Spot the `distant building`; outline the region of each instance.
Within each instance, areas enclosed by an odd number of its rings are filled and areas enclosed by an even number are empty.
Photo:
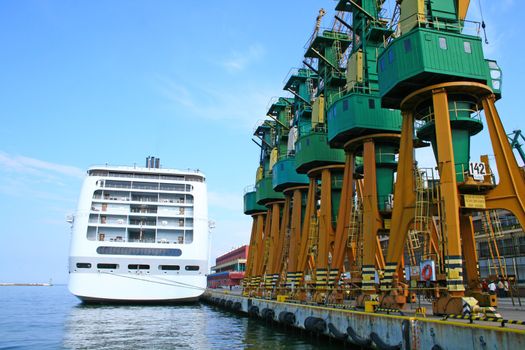
[[[495,279],[503,274],[501,272],[502,269],[508,277],[514,280],[522,287],[525,283],[525,234],[515,216],[509,212],[504,210],[493,211],[488,218],[480,214],[473,217],[479,264],[480,278]]]
[[[248,254],[248,246],[245,245],[220,256],[216,259],[216,265],[211,268],[212,272],[208,277],[207,284],[209,288],[216,288],[237,286],[241,284],[242,279],[244,278],[246,267],[246,262]]]

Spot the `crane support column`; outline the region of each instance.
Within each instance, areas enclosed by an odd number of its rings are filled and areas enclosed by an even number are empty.
[[[394,193],[394,205],[393,209],[388,249],[385,270],[381,285],[384,292],[386,292],[392,288],[393,279],[402,256],[410,223],[414,220],[416,197],[414,190],[415,179],[414,174],[414,147],[413,143],[414,125],[414,116],[412,110],[404,110],[402,113],[403,117],[396,183]]]
[[[495,98],[491,93],[482,98],[482,104],[484,111],[497,165],[499,180],[499,184],[487,194],[486,199],[487,208],[495,209],[502,208],[509,210],[514,214],[520,223],[521,227],[525,229],[525,181],[509,143],[499,116],[494,104]]]
[[[452,145],[452,137],[450,125],[447,93],[444,88],[441,88],[432,90],[432,98],[434,109],[438,158],[438,169],[440,177],[441,199],[445,211],[444,232],[447,238],[447,242],[445,258],[445,269],[447,273],[446,279],[448,291],[454,296],[464,296],[464,290],[462,272],[462,259],[459,223],[459,201],[457,189],[454,156]]]

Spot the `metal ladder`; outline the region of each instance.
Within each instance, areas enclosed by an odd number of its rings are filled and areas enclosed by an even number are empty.
[[[506,270],[502,263],[502,261],[497,243],[497,238],[503,235],[499,218],[497,211],[493,210],[481,212],[481,219],[483,230],[487,236],[487,242],[494,270],[497,275],[502,276],[505,280],[507,277]],[[495,216],[499,226],[494,224],[493,219]],[[489,276],[491,273],[491,268],[489,263],[488,269],[489,271]]]
[[[315,258],[317,255],[317,249],[319,234],[319,225],[317,216],[313,215],[311,219],[309,234],[308,239],[308,249],[309,255],[313,256]]]

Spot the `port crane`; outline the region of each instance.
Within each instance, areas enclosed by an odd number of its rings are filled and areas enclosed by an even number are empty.
[[[507,137],[494,103],[501,95],[501,72],[495,60],[484,59],[479,25],[465,19],[471,1],[399,0],[394,12],[397,24],[383,18],[383,0],[339,0],[336,6],[337,15],[332,29],[321,29],[324,10],[319,11],[313,35],[307,42],[303,68],[293,71],[285,82],[284,90],[292,95],[272,104],[267,114],[269,118],[255,131],[260,135],[261,156],[255,189],[245,193],[245,213],[254,217],[244,294],[322,303],[341,303],[344,298],[355,297],[357,307],[378,305],[389,308],[403,308],[410,295],[420,290],[417,280],[424,279],[431,290],[434,314],[470,314],[496,305],[497,300],[480,289],[473,221],[474,214],[503,209],[513,212],[521,226],[525,226],[525,180],[512,151],[513,146],[523,158],[519,138],[524,139],[519,131]],[[500,181],[495,183],[487,155],[475,161],[470,153],[470,139],[483,129],[481,111],[485,115]],[[417,167],[415,148],[431,146],[437,166],[436,170]]]

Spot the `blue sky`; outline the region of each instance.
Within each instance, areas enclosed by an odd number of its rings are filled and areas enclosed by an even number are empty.
[[[0,282],[45,281],[52,277],[56,283],[67,282],[67,263],[70,235],[65,216],[74,212],[85,170],[93,164],[142,165],[147,155],[159,156],[164,167],[201,169],[208,177],[209,215],[217,224],[213,234],[212,258],[249,241],[251,219],[242,214],[243,189],[254,182],[259,150],[250,138],[256,122],[263,119],[270,99],[282,94],[283,80],[290,69],[301,65],[305,43],[311,34],[319,8],[328,9],[322,26],[331,26],[334,2],[330,0],[260,1],[225,0],[221,1],[16,1],[0,1],[0,211],[1,215]],[[497,106],[508,131],[523,126],[520,104],[524,54],[519,2],[511,0],[492,2],[484,0],[482,4],[490,44],[486,46],[486,56],[497,59],[503,70],[503,98]],[[487,147],[487,136],[484,132],[473,141],[473,154],[492,153]],[[479,6],[475,0],[469,13],[472,20],[479,20]]]

